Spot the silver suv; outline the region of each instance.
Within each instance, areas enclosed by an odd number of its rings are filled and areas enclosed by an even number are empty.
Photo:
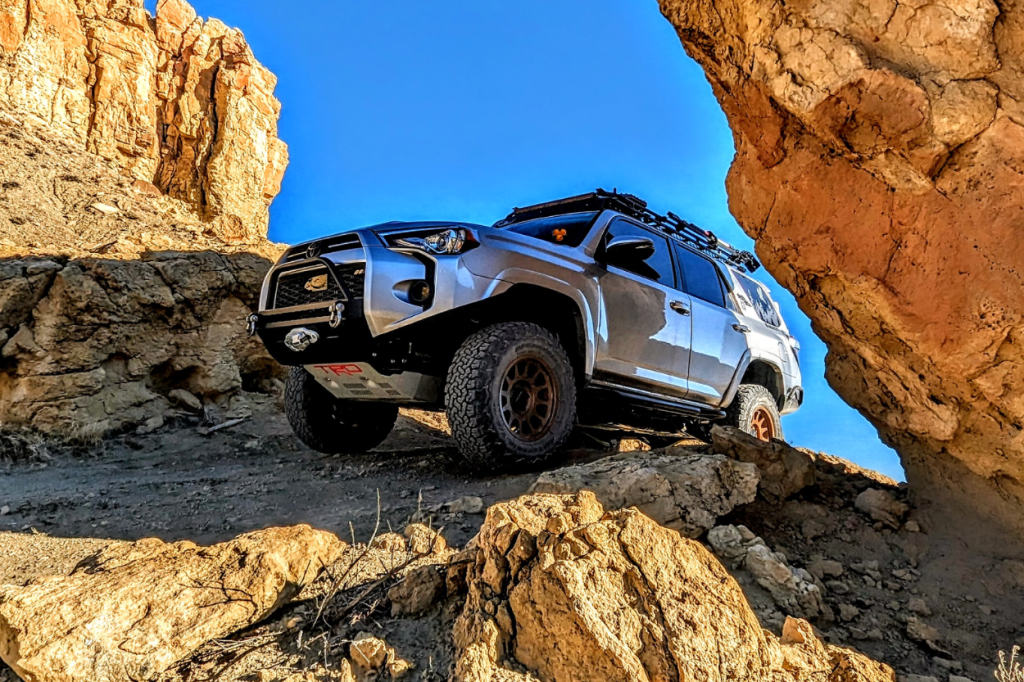
[[[291,247],[269,272],[263,286],[258,313],[249,317],[249,332],[259,335],[274,358],[291,367],[286,390],[287,415],[298,438],[317,451],[332,453],[363,451],[378,446],[391,431],[400,406],[445,410],[461,456],[475,468],[492,470],[539,462],[563,448],[571,434],[633,434],[656,447],[680,439],[686,432],[706,440],[712,423],[730,423],[762,439],[783,438],[780,416],[797,410],[803,399],[796,344],[767,288],[749,276],[759,265],[752,255],[735,249],[673,214],[657,215],[635,196],[601,191],[516,210],[492,227],[452,222],[385,223]]]

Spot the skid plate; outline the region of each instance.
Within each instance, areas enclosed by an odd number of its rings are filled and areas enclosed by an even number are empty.
[[[387,376],[379,373],[367,363],[328,363],[304,366],[318,381],[322,385],[336,397],[349,400],[433,403],[439,400],[442,382],[439,378],[411,372],[405,372]]]

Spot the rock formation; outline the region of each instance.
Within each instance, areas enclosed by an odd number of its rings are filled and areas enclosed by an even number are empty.
[[[636,510],[606,513],[593,495],[585,492],[574,496],[534,495],[491,507],[475,543],[476,558],[468,567],[469,596],[455,627],[456,677],[464,682],[487,682],[492,679],[529,679],[504,669],[505,664],[516,662],[544,680],[555,682],[619,681],[642,682],[667,679],[796,681],[895,682],[893,671],[854,652],[820,642],[806,621],[787,619],[781,640],[761,628],[737,584],[719,562],[698,543],[660,526]]]
[[[238,242],[266,236],[269,204],[278,193],[287,160],[287,147],[276,137],[280,103],[273,96],[277,78],[256,60],[241,33],[214,19],[204,22],[184,0],[160,0],[154,20],[146,11],[142,0],[7,0],[0,21],[0,105],[37,116],[62,131],[83,148],[115,163],[125,174],[156,186],[166,194],[195,206],[223,239]]]
[[[281,250],[266,239],[268,205],[277,193],[286,161],[285,146],[275,137],[279,104],[272,97],[274,77],[256,62],[240,34],[213,20],[203,23],[183,1],[164,0],[152,20],[140,2],[72,2],[68,0],[29,0],[7,3],[0,18],[0,426],[26,425],[49,433],[95,436],[150,420],[157,425],[172,402],[192,412],[243,388],[267,389],[280,370],[258,342],[244,336],[244,319],[256,304],[263,275]]]
[[[1024,528],[1024,422],[1022,337],[1024,252],[1018,248],[1024,145],[1024,6],[983,0],[907,4],[888,0],[807,0],[783,4],[758,0],[660,0],[661,11],[674,24],[687,51],[704,69],[734,131],[737,154],[727,182],[732,213],[757,243],[757,251],[770,273],[794,294],[829,348],[827,379],[842,397],[865,414],[900,453],[912,488],[921,501],[946,502]]]
[[[0,657],[27,682],[115,682],[151,679],[210,640],[220,638],[259,621],[291,599],[327,565],[335,561],[345,545],[332,534],[299,526],[291,528],[275,528],[244,535],[227,543],[203,548],[188,542],[167,544],[155,539],[111,546],[78,566],[70,576],[41,579],[24,587],[8,586],[0,587]]]

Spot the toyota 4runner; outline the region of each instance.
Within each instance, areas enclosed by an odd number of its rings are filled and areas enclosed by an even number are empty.
[[[573,432],[633,434],[657,447],[690,434],[706,440],[713,423],[728,423],[762,439],[783,438],[780,416],[797,410],[803,399],[797,346],[767,288],[749,275],[760,266],[750,253],[739,251],[671,213],[662,217],[633,195],[601,191],[516,210],[492,227],[452,222],[384,223],[291,247],[266,276],[257,313],[249,317],[249,333],[258,334],[274,358],[291,367],[286,388],[286,413],[297,436],[311,448],[326,453],[358,452],[378,446],[392,430],[401,406],[445,411],[461,456],[478,470],[540,462],[563,447]]]

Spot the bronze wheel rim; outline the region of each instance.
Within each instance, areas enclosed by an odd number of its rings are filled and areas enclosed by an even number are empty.
[[[525,357],[514,360],[507,370],[502,380],[500,394],[500,407],[503,420],[510,433],[520,440],[530,442],[539,440],[549,433],[554,421],[557,393],[551,370],[540,358]]]
[[[770,441],[775,435],[774,419],[766,408],[758,408],[751,417],[751,428],[754,436],[763,441]]]

